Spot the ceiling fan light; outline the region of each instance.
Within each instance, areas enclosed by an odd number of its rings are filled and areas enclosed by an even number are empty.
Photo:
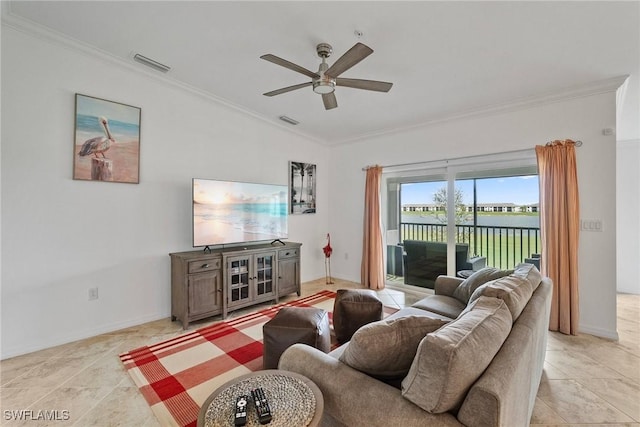
[[[313,90],[315,93],[322,94],[327,94],[331,93],[335,91],[335,84],[331,81],[324,81],[320,80],[313,83]]]

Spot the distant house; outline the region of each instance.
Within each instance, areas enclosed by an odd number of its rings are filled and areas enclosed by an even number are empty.
[[[511,202],[499,203],[481,203],[477,204],[477,212],[495,212],[504,213],[531,212],[535,213],[538,212],[539,207],[538,203],[527,205],[517,205]],[[402,212],[430,212],[445,211],[445,207],[441,205],[438,205],[431,203],[425,204],[408,204],[402,205]],[[464,209],[468,212],[473,212],[473,205],[466,205]]]
[[[445,207],[440,205],[432,204],[407,204],[402,206],[402,211],[407,212],[429,212],[444,211]]]
[[[478,210],[486,212],[515,212],[516,206],[514,203],[487,203],[485,204],[478,204]]]

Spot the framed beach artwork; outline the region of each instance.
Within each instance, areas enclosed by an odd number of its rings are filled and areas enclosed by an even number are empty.
[[[140,147],[140,128],[141,108],[80,94],[75,95],[75,122],[73,179],[128,183],[139,183]]]
[[[289,184],[290,214],[307,214],[316,213],[316,164],[289,161],[290,180]]]

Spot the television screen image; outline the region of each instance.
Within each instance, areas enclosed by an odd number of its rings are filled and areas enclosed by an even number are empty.
[[[288,224],[287,220],[288,208],[288,187],[284,185],[278,185],[199,179],[194,178],[192,183],[193,201],[193,247],[208,246],[235,243],[281,239],[288,237]]]

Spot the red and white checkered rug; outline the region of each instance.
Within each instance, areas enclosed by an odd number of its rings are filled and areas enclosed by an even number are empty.
[[[143,347],[121,354],[120,358],[135,383],[138,387],[162,426],[196,426],[199,409],[210,394],[222,384],[243,374],[262,369],[263,338],[262,327],[269,320],[284,306],[310,307],[321,308],[328,311],[331,324],[335,292],[325,290],[310,296],[286,303],[276,305],[266,309],[227,321],[217,323],[153,345]]]

